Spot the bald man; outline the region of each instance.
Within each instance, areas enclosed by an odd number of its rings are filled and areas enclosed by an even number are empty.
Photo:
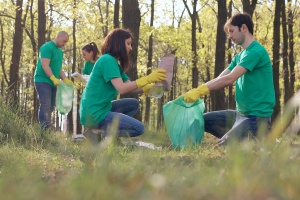
[[[74,83],[66,77],[66,75],[62,69],[63,53],[62,48],[65,46],[69,39],[68,33],[64,31],[60,31],[53,40],[43,44],[40,48],[38,60],[34,76],[34,82],[36,91],[37,91],[39,102],[38,118],[41,126],[44,130],[48,129],[51,125],[51,114],[54,109],[55,105],[55,99],[56,95],[57,87],[60,83],[60,79],[61,79],[68,84],[71,85]]]

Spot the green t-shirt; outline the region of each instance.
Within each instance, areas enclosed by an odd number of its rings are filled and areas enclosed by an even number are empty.
[[[106,116],[111,109],[112,105],[111,101],[117,98],[118,92],[115,88],[111,82],[111,79],[118,78],[122,78],[123,82],[125,82],[129,80],[128,76],[123,72],[115,58],[108,54],[104,54],[95,62],[94,68],[90,76],[86,86],[83,92],[80,107],[80,120],[82,125],[87,126],[95,126],[101,122]]]
[[[53,74],[56,78],[60,78],[60,72],[62,68],[63,53],[60,47],[56,46],[54,42],[53,41],[49,41],[41,46],[38,60],[34,76],[34,81],[37,82],[45,82],[50,84],[53,86],[55,86],[48,76],[46,74],[42,66],[41,62],[41,58],[45,58],[50,59],[50,61],[49,65],[51,69]]]
[[[95,63],[89,62],[91,61],[86,61],[84,65],[83,74],[84,75],[90,75],[93,69]]]
[[[268,53],[264,47],[259,43],[257,41],[253,41],[247,48],[236,55],[233,60],[228,67],[230,71],[236,66],[241,66],[247,69],[247,71],[244,75],[237,79],[236,84],[236,101],[237,111],[243,114],[264,117],[269,117],[272,115],[275,104],[275,94],[273,80],[272,64]]]

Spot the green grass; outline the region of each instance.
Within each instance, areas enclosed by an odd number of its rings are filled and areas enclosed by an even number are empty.
[[[93,146],[86,143],[75,143],[67,136],[59,132],[46,133],[39,130],[38,126],[27,124],[20,119],[4,105],[0,103],[1,110],[0,121],[0,194],[1,199],[85,199],[171,199],[244,199],[298,199],[300,195],[300,175],[299,171],[300,161],[300,147],[290,144],[299,142],[298,136],[282,137],[277,143],[272,141],[246,141],[240,144],[231,144],[226,147],[213,148],[216,139],[206,134],[200,146],[179,151],[170,148],[171,143],[166,132],[162,130],[156,132],[147,130],[139,139],[162,147],[162,150],[154,150],[142,147],[128,146],[119,145],[112,141],[105,145]],[[8,115],[11,120],[6,120]]]

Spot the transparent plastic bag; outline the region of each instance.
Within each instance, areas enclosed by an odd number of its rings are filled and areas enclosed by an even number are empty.
[[[74,85],[71,85],[71,86],[63,82],[61,82],[61,83],[58,87],[57,85],[56,102],[56,107],[59,113],[63,115],[66,115],[71,111],[73,103],[74,93]]]
[[[155,83],[155,85],[151,88],[149,92],[148,97],[159,98],[161,98],[163,95],[165,91],[170,91],[171,89],[171,85],[173,77],[173,69],[175,57],[173,54],[165,54],[161,59],[161,60],[159,63],[158,69],[165,69],[166,71],[166,80],[159,82]]]
[[[204,122],[203,113],[205,109],[204,102],[200,99],[192,103],[187,103],[183,101],[184,97],[183,96],[175,100],[167,103],[163,106],[163,114],[166,127],[167,131],[173,147],[177,149],[181,149],[190,146],[194,146],[200,144],[203,138],[204,134]]]

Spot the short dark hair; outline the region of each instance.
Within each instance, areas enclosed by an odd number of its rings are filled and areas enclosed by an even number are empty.
[[[240,29],[243,24],[245,24],[247,27],[250,33],[253,35],[253,31],[254,25],[251,16],[247,13],[240,13],[233,16],[229,19],[228,20],[224,26],[224,30],[226,33],[229,25],[236,26]]]
[[[125,71],[127,71],[130,67],[130,59],[127,53],[127,50],[125,44],[125,40],[131,38],[133,39],[133,35],[129,29],[116,28],[109,32],[108,34],[105,38],[102,44],[101,51],[102,54],[106,54],[108,53],[120,61],[121,68]]]
[[[98,57],[100,53],[97,46],[95,42],[89,42],[91,43],[84,45],[86,46],[83,46],[82,50],[84,50],[88,52],[93,52],[93,60],[97,60]]]

